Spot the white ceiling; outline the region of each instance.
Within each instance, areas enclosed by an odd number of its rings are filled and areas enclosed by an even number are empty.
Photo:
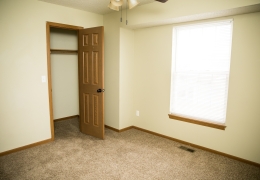
[[[241,7],[237,8],[223,10],[221,11],[217,11],[204,13],[191,15],[189,16],[177,17],[168,19],[164,19],[156,21],[144,23],[142,24],[128,25],[127,27],[131,29],[136,29],[155,26],[170,24],[178,23],[208,19],[229,16],[249,13],[260,12],[260,3],[254,5]],[[38,0],[41,1],[51,3],[77,9],[95,13],[103,15],[108,13],[115,12],[107,7],[110,1],[111,0]],[[138,6],[149,3],[156,2],[155,0],[137,0],[141,3]]]
[[[112,10],[108,8],[108,3],[109,5],[110,0],[38,0],[41,1],[46,2],[54,4],[60,5],[77,9],[95,13],[100,14],[107,14],[115,11]],[[138,6],[149,3],[155,2],[155,0],[139,0],[137,1],[141,3]]]
[[[187,22],[200,20],[216,18],[223,17],[238,15],[251,13],[260,12],[260,3],[258,4],[247,6],[237,8],[229,9],[218,11],[203,13],[199,14],[195,14],[187,16],[178,17],[156,21],[140,24],[132,25],[128,25],[128,28],[132,29],[136,29],[150,27],[164,25],[169,24],[173,24]]]

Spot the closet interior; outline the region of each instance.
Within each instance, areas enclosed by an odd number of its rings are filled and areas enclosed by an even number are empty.
[[[55,120],[72,116],[79,115],[79,96],[78,73],[78,30],[73,30],[58,28],[50,27],[50,50],[51,68],[52,90],[53,116],[54,121]]]

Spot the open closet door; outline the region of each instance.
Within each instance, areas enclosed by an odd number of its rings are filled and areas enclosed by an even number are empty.
[[[99,138],[104,139],[104,26],[100,27],[97,27],[79,30],[79,93],[80,115],[80,132]]]

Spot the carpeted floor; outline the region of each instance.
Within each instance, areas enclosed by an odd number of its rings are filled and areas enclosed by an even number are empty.
[[[58,180],[100,180],[104,179],[111,180],[147,180],[151,179],[166,180],[225,180],[229,179],[240,180],[260,180],[260,168],[246,164],[224,157],[197,149],[194,153],[188,152],[178,147],[182,144],[133,129],[120,133],[107,129],[105,133],[106,140],[100,140],[80,133],[78,127],[78,120],[75,118],[70,120],[55,122],[55,141],[50,143],[0,157],[0,179],[9,180],[22,180],[26,179],[31,180],[51,179]]]

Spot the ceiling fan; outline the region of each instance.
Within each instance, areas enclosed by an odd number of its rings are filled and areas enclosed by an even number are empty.
[[[110,0],[108,7],[113,10],[119,11],[120,7],[122,8],[123,4],[123,1],[125,0]],[[139,4],[138,0],[127,0],[127,4],[129,9],[131,9]],[[162,3],[168,2],[167,1],[169,0],[154,0]]]
[[[156,0],[156,1],[164,3],[168,1],[169,0]]]
[[[120,20],[122,23],[122,13],[123,1],[125,0],[110,0],[108,7],[113,10],[118,11],[121,9],[121,16]],[[126,2],[126,25],[128,24],[127,17],[127,8],[130,9],[131,9],[138,5],[139,4],[138,0],[126,0],[127,4]],[[169,0],[154,0],[162,3],[168,2],[167,1]]]

